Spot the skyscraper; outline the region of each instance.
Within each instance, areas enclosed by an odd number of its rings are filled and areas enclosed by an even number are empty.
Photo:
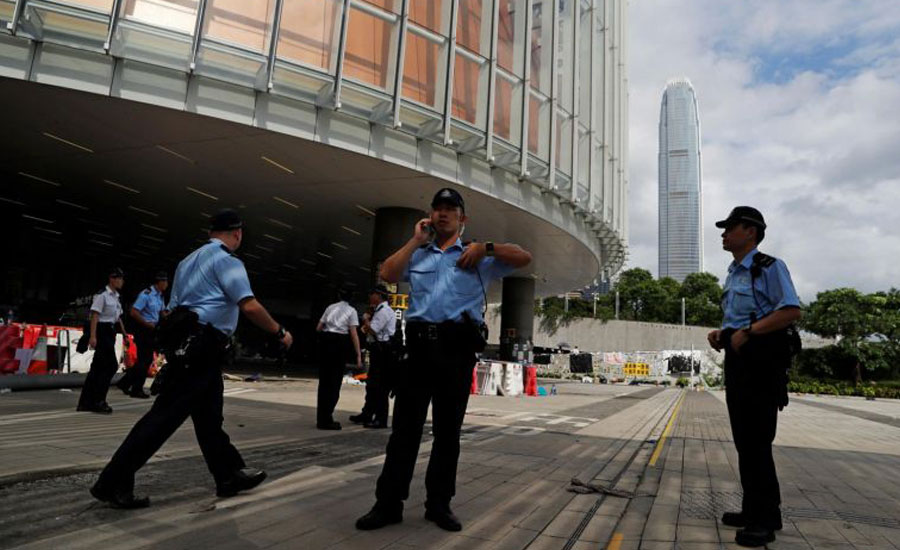
[[[700,146],[700,126],[697,102],[693,87],[687,78],[680,78],[669,81],[662,96],[659,130],[659,276],[683,281],[688,274],[703,271],[702,212]]]

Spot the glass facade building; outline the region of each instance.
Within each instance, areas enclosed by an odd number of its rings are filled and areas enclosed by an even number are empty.
[[[681,282],[689,274],[703,271],[701,158],[700,153],[700,125],[697,101],[692,84],[686,79],[677,79],[669,82],[663,94],[660,113],[659,134],[659,277],[671,277]]]
[[[627,242],[627,91],[625,34],[628,2],[612,0],[0,0],[0,75],[62,86],[185,110],[298,136],[398,163],[476,190],[504,181],[491,195],[545,218],[576,237],[594,255],[596,272],[583,274],[586,282],[603,270],[616,272],[625,261]],[[375,150],[375,136],[390,137],[414,150],[408,155]],[[531,195],[540,197],[540,209],[526,203]],[[50,67],[54,59],[68,69]]]

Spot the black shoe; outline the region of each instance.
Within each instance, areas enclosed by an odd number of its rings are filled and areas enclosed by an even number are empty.
[[[365,428],[376,429],[384,429],[388,427],[387,422],[385,421],[380,421],[374,420],[365,423],[364,426]]]
[[[766,545],[768,543],[773,542],[776,538],[773,530],[765,527],[751,525],[737,531],[735,538],[735,542],[739,545],[749,547],[758,547]]]
[[[733,527],[742,528],[746,526],[748,522],[743,512],[725,512],[722,516],[721,521],[724,525]]]
[[[356,522],[356,528],[360,530],[375,530],[392,524],[396,524],[402,522],[402,509],[397,509],[389,510],[376,504],[368,513],[361,517]]]
[[[123,385],[120,383],[115,383],[116,387],[120,390],[126,395],[130,395],[131,391],[130,387]]]
[[[341,430],[342,428],[340,423],[335,421],[331,421],[333,422],[317,423],[317,428],[321,430]]]
[[[359,424],[365,424],[371,421],[371,416],[361,413],[357,415],[350,416],[349,419],[352,423]]]
[[[149,497],[137,497],[131,492],[105,491],[96,484],[90,490],[91,495],[98,500],[108,503],[112,508],[123,509],[134,509],[145,508],[150,505],[150,501]]]
[[[749,523],[747,516],[742,512],[725,512],[720,520],[724,525],[741,528],[746,527]],[[770,525],[765,524],[773,530],[782,530],[783,526],[780,514],[777,519]]]
[[[462,524],[449,508],[441,511],[431,510],[426,510],[425,515],[425,519],[434,522],[441,528],[448,531],[459,532],[462,528]]]
[[[217,483],[216,496],[224,498],[235,496],[239,492],[248,490],[256,487],[266,479],[267,475],[265,471],[254,468],[244,468],[234,472],[230,479]]]
[[[77,412],[91,412],[101,414],[111,414],[113,411],[111,407],[107,403],[103,402],[98,404],[92,405],[79,405],[75,408]]]
[[[139,390],[131,392],[128,393],[129,396],[133,398],[146,399],[151,398],[150,394],[146,393],[143,389],[139,389]]]

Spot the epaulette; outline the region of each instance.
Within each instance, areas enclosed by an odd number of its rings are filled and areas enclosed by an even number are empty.
[[[776,258],[760,252],[757,253],[752,260],[753,264],[759,265],[764,268],[768,267],[776,262]]]
[[[758,253],[753,257],[750,272],[751,270],[751,277],[755,278],[760,276],[764,268],[768,268],[776,262],[776,258],[760,252],[756,252]]]
[[[143,291],[144,294],[148,294],[148,296],[151,292],[151,290],[152,289],[148,288]]]
[[[231,256],[236,257],[234,254],[226,245],[222,244],[220,246],[222,250],[226,252],[227,254]]]

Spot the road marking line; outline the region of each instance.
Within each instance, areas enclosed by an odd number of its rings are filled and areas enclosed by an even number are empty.
[[[660,455],[666,438],[670,432],[681,405],[687,392],[683,391],[674,408],[671,416],[660,438],[659,439],[649,462],[649,466],[655,466],[656,463]]]
[[[619,550],[624,536],[622,533],[615,533],[612,538],[607,548],[609,550]]]

